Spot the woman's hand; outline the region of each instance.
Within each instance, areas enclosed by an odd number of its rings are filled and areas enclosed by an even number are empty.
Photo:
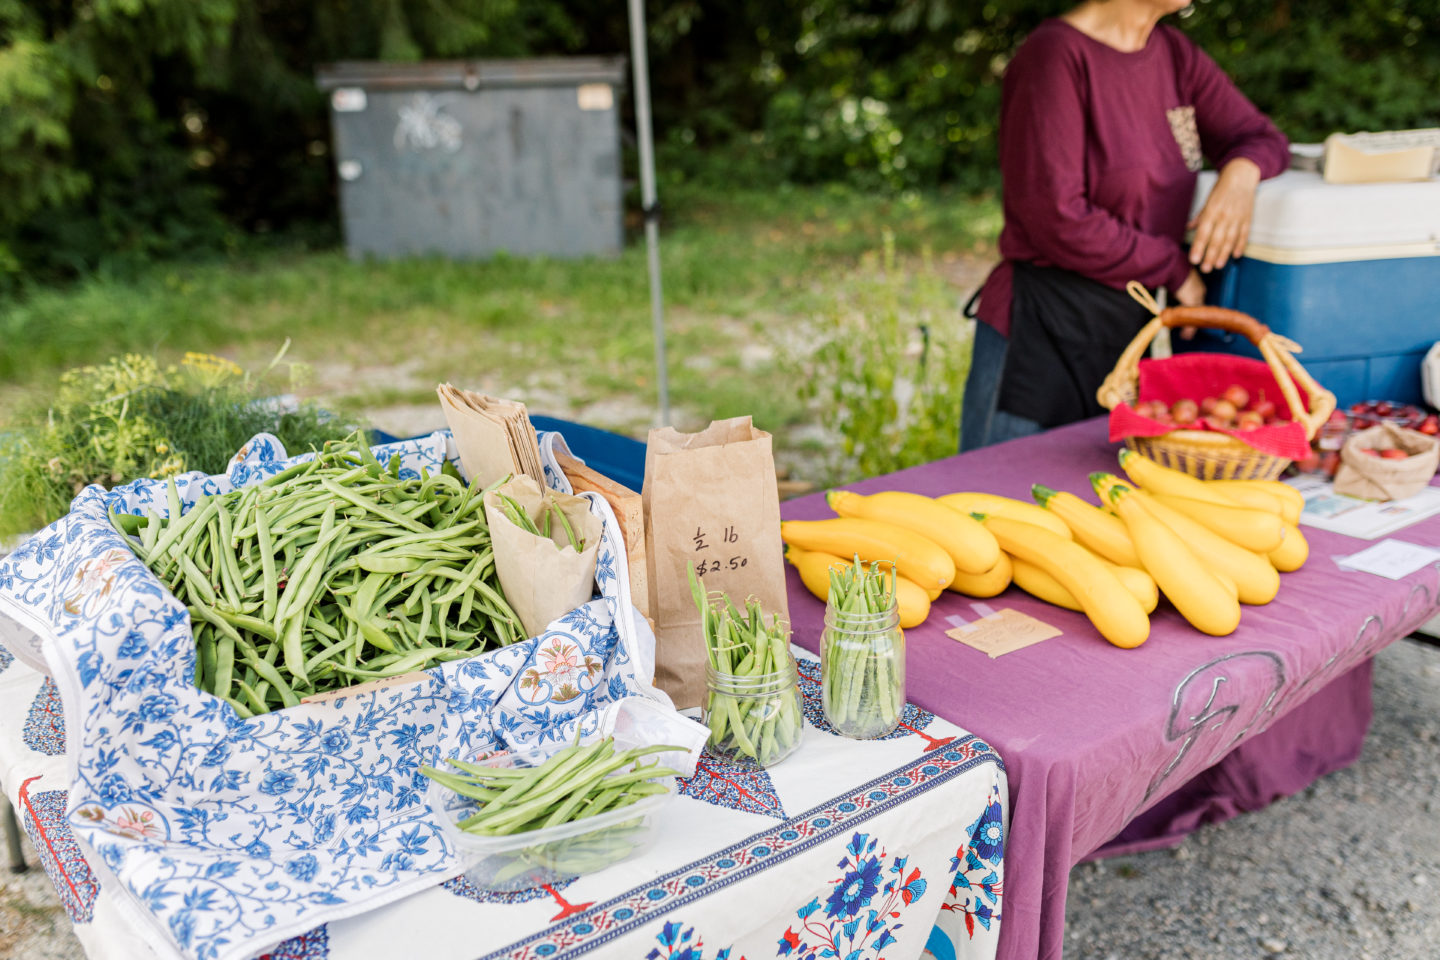
[[[1199,306],[1203,305],[1206,293],[1206,288],[1203,280],[1197,270],[1193,268],[1189,271],[1186,281],[1174,292],[1174,297],[1178,305],[1186,307]],[[1184,326],[1179,329],[1179,334],[1182,339],[1188,341],[1194,337],[1197,328],[1193,326]]]
[[[1206,292],[1204,282],[1198,271],[1192,268],[1189,272],[1186,280],[1174,293],[1175,300],[1181,306],[1190,307],[1203,305]]]
[[[1205,273],[1224,266],[1230,258],[1241,256],[1246,245],[1252,216],[1255,190],[1260,180],[1260,167],[1249,159],[1237,158],[1225,164],[1199,215],[1187,226],[1195,230],[1189,261]]]

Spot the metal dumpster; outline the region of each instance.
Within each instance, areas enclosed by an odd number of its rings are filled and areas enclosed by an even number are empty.
[[[485,257],[498,253],[568,257],[618,254],[622,244],[622,192],[617,89],[624,80],[624,57],[441,61],[418,63],[343,62],[318,68],[317,84],[329,94],[342,219],[348,253],[354,258],[437,254],[459,258]]]

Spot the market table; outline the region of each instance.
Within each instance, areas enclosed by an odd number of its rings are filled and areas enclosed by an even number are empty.
[[[1245,607],[1241,627],[1230,637],[1210,638],[1192,629],[1165,603],[1153,616],[1150,640],[1128,651],[1106,644],[1082,615],[1044,604],[1014,588],[986,602],[946,593],[923,625],[907,631],[909,698],[918,705],[978,733],[1005,757],[1010,783],[1011,831],[1006,853],[1006,910],[999,951],[1002,960],[1056,960],[1062,953],[1068,872],[1084,858],[1171,845],[1197,826],[1261,807],[1358,758],[1370,718],[1371,656],[1436,614],[1438,569],[1427,569],[1396,582],[1339,568],[1331,558],[1357,552],[1366,542],[1306,528],[1311,557],[1303,570],[1283,576],[1279,597],[1266,607]],[[897,489],[932,495],[976,489],[1027,500],[1033,482],[1089,496],[1088,473],[1118,470],[1103,418],[853,484],[858,493]],[[945,631],[1006,607],[1029,614],[1063,631],[1062,635],[994,659],[945,635]],[[824,610],[789,570],[790,609],[799,644],[814,648]],[[832,515],[819,495],[784,503],[784,519],[814,519]],[[1412,543],[1440,544],[1439,516],[1393,534]]]
[[[648,853],[591,876],[516,894],[486,894],[461,877],[366,914],[329,922],[268,952],[272,960],[364,960],[413,956],[422,942],[427,960],[548,957],[679,958],[702,960],[779,955],[800,958],[835,956],[917,958],[927,945],[937,957],[987,960],[996,954],[1002,899],[1006,777],[1000,757],[981,740],[916,707],[906,707],[901,730],[879,741],[857,742],[833,734],[818,713],[818,663],[799,650],[808,726],[798,752],[769,772],[704,758],[695,777],[682,782],[681,795],[659,815],[657,841]],[[101,863],[94,870],[65,822],[67,790],[63,711],[55,684],[0,649],[0,778],[91,960],[162,957],[152,929],[132,899],[119,895]]]

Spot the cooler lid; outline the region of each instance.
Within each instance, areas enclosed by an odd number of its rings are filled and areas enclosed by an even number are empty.
[[[1275,263],[1317,263],[1401,257],[1440,256],[1440,180],[1396,183],[1330,184],[1317,172],[1290,170],[1259,185],[1246,256]],[[1199,212],[1217,177],[1212,170],[1199,175],[1191,216]]]

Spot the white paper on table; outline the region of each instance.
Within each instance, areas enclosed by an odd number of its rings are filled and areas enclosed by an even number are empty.
[[[1427,487],[1413,497],[1391,501],[1369,501],[1334,493],[1332,482],[1317,477],[1303,476],[1285,481],[1305,495],[1306,503],[1299,522],[1306,526],[1366,540],[1371,540],[1393,533],[1410,525],[1440,513],[1440,487]]]
[[[1440,550],[1394,539],[1386,539],[1355,554],[1345,557],[1335,558],[1342,569],[1354,570],[1374,574],[1393,580],[1399,580],[1440,560]]]

